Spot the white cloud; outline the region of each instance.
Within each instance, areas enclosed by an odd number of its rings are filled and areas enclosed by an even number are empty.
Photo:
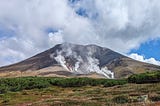
[[[134,48],[139,48],[140,44],[150,39],[154,39],[160,36],[160,4],[158,0],[123,0],[79,0],[73,4],[69,3],[69,0],[7,0],[0,0],[0,30],[2,26],[7,31],[14,33],[12,37],[8,37],[2,40],[0,36],[0,52],[7,52],[2,48],[9,49],[23,55],[26,58],[51,47],[58,43],[67,42],[77,43],[82,44],[97,44],[101,46],[105,46],[122,53],[126,53]],[[24,59],[21,56],[17,57],[14,53],[10,52],[9,54],[4,57],[2,57],[2,53],[0,53],[0,61],[5,61],[1,58],[4,58],[11,56],[16,57],[20,59],[13,61],[15,62]],[[79,9],[83,9],[87,17],[80,16],[76,13]],[[49,28],[59,31],[55,33],[45,31]]]
[[[57,31],[59,32],[53,33],[52,32],[48,34],[50,41],[49,39],[50,43],[49,41],[50,45],[52,45],[60,43],[63,43],[64,42],[63,37],[63,32],[61,31]]]
[[[133,54],[128,55],[129,57],[139,61],[148,63],[158,65],[160,66],[160,61],[157,60],[153,58],[145,59],[145,57],[136,53],[131,53]]]

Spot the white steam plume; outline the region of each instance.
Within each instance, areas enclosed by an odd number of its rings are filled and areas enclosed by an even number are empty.
[[[75,51],[73,51],[71,47],[65,47],[65,48],[59,51],[57,51],[57,54],[54,58],[52,55],[52,59],[53,58],[63,67],[67,70],[70,71],[75,74],[87,74],[95,72],[106,77],[107,78],[113,79],[114,77],[114,73],[111,71],[107,69],[109,68],[105,67],[100,68],[99,65],[100,64],[98,59],[94,57],[93,56],[93,52],[95,51],[90,50],[89,53],[88,51],[86,56],[85,54],[85,58],[82,58],[80,54],[79,56]],[[74,61],[76,62],[73,62]]]
[[[88,58],[87,56],[88,64],[87,71],[90,72],[95,72],[99,74],[103,75],[108,78],[114,78],[114,73],[109,70],[108,69],[107,67],[103,67],[101,70],[99,66],[98,67],[99,63],[99,60],[95,58],[92,58],[90,55]]]
[[[58,56],[54,58],[61,66],[67,70],[69,70],[67,66],[66,67],[66,62],[64,56],[61,55],[61,52],[57,52],[58,55],[56,55]]]

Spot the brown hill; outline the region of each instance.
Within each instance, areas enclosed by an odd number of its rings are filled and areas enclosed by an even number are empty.
[[[0,76],[2,77],[6,77],[27,76],[47,76],[68,77],[86,77],[103,78],[105,77],[103,73],[105,70],[99,73],[96,69],[100,71],[103,67],[107,67],[112,72],[114,72],[114,76],[115,78],[119,78],[126,77],[132,74],[139,73],[143,73],[143,72],[160,70],[160,66],[158,66],[150,64],[137,61],[122,55],[107,48],[100,47],[95,45],[85,45],[87,46],[82,45],[78,45],[66,43],[62,44],[59,44],[52,48],[34,56],[18,63],[12,65],[6,66],[0,68]],[[66,65],[68,69],[67,69],[61,65],[59,61],[57,61],[55,57],[58,57],[60,54],[65,60],[65,65]],[[92,65],[92,69],[88,70],[88,67],[91,67]],[[76,69],[76,64],[80,66]],[[89,61],[92,60],[92,62]],[[99,69],[96,68],[98,67]]]

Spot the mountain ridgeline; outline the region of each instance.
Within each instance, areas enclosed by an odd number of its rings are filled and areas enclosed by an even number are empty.
[[[64,44],[59,44],[50,49],[45,51],[25,60],[18,63],[7,66],[1,67],[0,70],[0,76],[3,77],[7,77],[28,76],[43,76],[64,77],[84,77],[103,78],[122,78],[127,77],[133,74],[143,73],[145,72],[156,71],[160,70],[160,67],[155,65],[150,64],[137,61],[122,55],[107,48],[102,47],[94,45],[81,45],[66,43],[62,43]]]

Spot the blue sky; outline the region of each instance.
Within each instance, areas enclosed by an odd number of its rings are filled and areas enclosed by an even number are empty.
[[[150,58],[153,57],[158,60],[160,60],[160,39],[155,39],[157,40],[152,40],[141,44],[139,48],[135,49],[133,49],[128,53],[136,53],[140,55],[142,55],[146,58]]]
[[[160,65],[160,29],[160,5],[159,0],[133,0],[135,1],[127,0],[62,0],[20,0],[22,1],[16,0],[9,1],[7,0],[1,0],[0,3],[0,66],[11,64],[22,60],[32,56],[38,53],[48,49],[59,43],[68,42],[79,44],[94,44],[105,47],[109,48],[123,54],[140,61],[147,62],[154,64]]]
[[[6,39],[15,35],[15,32],[11,30],[9,30],[6,28],[2,26],[0,26],[0,39]]]

